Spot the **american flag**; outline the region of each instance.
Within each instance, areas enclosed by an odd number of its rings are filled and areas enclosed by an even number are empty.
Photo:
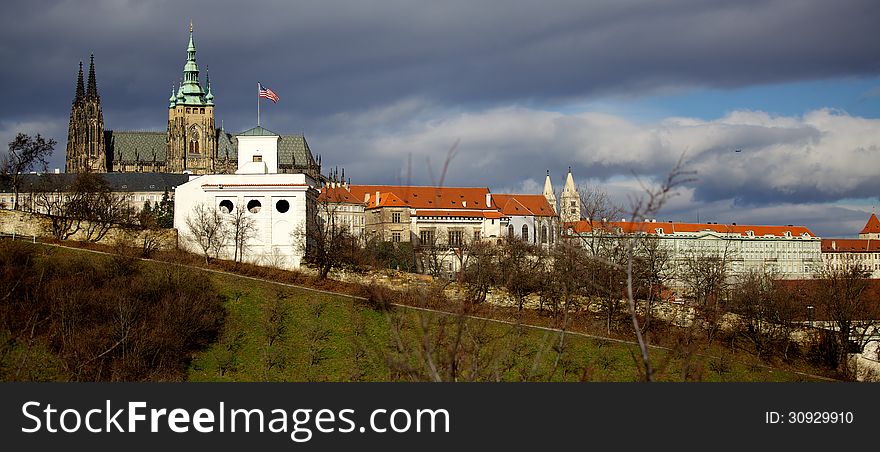
[[[258,83],[259,91],[259,98],[266,98],[272,100],[273,103],[277,103],[279,99],[278,95],[275,92],[268,88],[266,88],[260,83]]]

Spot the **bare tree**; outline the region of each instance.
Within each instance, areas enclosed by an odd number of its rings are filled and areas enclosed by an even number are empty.
[[[519,311],[523,309],[524,301],[530,294],[538,292],[542,283],[540,277],[547,264],[545,259],[547,255],[541,247],[531,245],[527,242],[509,236],[498,248],[498,276],[502,285],[515,302]]]
[[[116,225],[129,222],[132,215],[131,210],[125,198],[114,193],[109,183],[102,176],[92,173],[83,173],[77,175],[70,188],[71,200],[67,205],[68,209],[67,215],[77,219],[81,224],[85,241],[99,242]]]
[[[234,262],[238,263],[242,262],[250,241],[256,237],[257,231],[254,220],[244,208],[238,208],[231,215],[228,231],[229,239],[231,239],[234,247]]]
[[[498,283],[499,267],[497,248],[488,242],[475,242],[469,248],[468,252],[470,256],[468,262],[467,267],[463,269],[461,281],[465,286],[468,300],[477,303],[481,303],[485,301],[491,287]]]
[[[33,188],[33,202],[35,210],[46,215],[50,221],[51,235],[58,240],[65,240],[77,233],[80,227],[80,222],[72,215],[68,206],[71,202],[71,194],[59,178],[50,177],[48,178],[41,178],[40,182]]]
[[[817,274],[817,286],[814,292],[815,302],[822,310],[830,322],[836,344],[838,369],[846,376],[850,376],[847,360],[849,353],[861,353],[865,346],[880,333],[880,296],[876,288],[871,288],[868,278],[869,272],[858,265],[853,264],[840,267],[827,266]]]
[[[737,337],[741,338],[750,346],[748,350],[760,358],[769,358],[777,348],[781,349],[783,356],[786,357],[791,343],[792,324],[796,314],[796,309],[791,292],[781,285],[776,274],[772,270],[757,271],[753,270],[740,276],[733,286],[730,299],[730,310],[738,315]]]
[[[194,206],[191,212],[186,219],[186,224],[189,231],[187,239],[197,245],[202,252],[206,263],[209,263],[211,258],[218,258],[221,251],[226,242],[229,235],[228,227],[220,211],[211,205],[203,203],[199,203]]]
[[[444,274],[444,263],[449,253],[449,247],[437,237],[437,233],[436,229],[426,229],[421,231],[416,251],[416,257],[421,272],[432,276],[435,278],[441,278]]]
[[[675,195],[675,189],[680,185],[693,181],[693,172],[684,170],[684,155],[682,155],[676,164],[667,175],[666,179],[654,187],[648,187],[642,184],[643,194],[630,199],[630,222],[639,223],[656,215],[671,197]],[[644,377],[646,381],[653,381],[654,369],[651,364],[646,343],[639,324],[634,293],[634,274],[633,267],[635,260],[635,252],[640,241],[644,236],[646,232],[643,228],[639,228],[629,236],[628,255],[626,269],[627,278],[626,287],[627,300],[636,338],[639,344],[644,371]]]
[[[639,242],[636,252],[635,273],[635,278],[639,286],[637,293],[644,302],[644,321],[641,329],[646,332],[650,330],[654,303],[666,285],[674,276],[675,268],[671,251],[664,245],[659,237],[655,235],[645,235]]]
[[[680,278],[686,289],[688,296],[694,301],[709,343],[713,341],[721,326],[722,317],[726,310],[725,304],[731,283],[731,269],[734,252],[730,249],[729,242],[725,240],[725,246],[719,250],[708,249],[698,250],[692,250],[684,255]]]
[[[8,144],[8,153],[0,159],[0,176],[9,182],[13,189],[13,209],[19,209],[19,195],[23,175],[38,168],[45,172],[48,165],[48,158],[53,152],[56,141],[50,138],[46,140],[39,134],[33,137],[23,133],[18,133],[15,139]]]
[[[361,245],[361,239],[353,234],[345,223],[340,220],[337,211],[340,205],[332,200],[322,200],[316,204],[316,208],[307,211],[306,229],[293,231],[296,241],[304,251],[306,259],[317,266],[320,278],[326,278],[332,269],[342,266],[358,266],[363,259],[363,249]]]

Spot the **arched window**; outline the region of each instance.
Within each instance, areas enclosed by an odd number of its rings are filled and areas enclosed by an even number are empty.
[[[198,128],[194,126],[190,129],[189,138],[190,141],[189,146],[189,152],[195,154],[200,153],[199,143],[200,135]]]
[[[542,225],[541,228],[541,243],[543,244],[547,243],[548,239],[547,234],[547,229],[546,225]]]
[[[514,236],[514,229],[513,225],[509,225],[508,228],[508,237],[513,238]]]
[[[522,238],[524,241],[528,241],[529,239],[528,225],[523,225],[522,228]]]

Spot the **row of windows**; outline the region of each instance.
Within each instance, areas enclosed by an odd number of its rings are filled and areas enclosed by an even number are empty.
[[[464,234],[464,230],[447,230],[448,245],[455,247],[460,246],[463,242]],[[422,244],[430,245],[435,243],[435,230],[419,230],[419,239]],[[473,230],[473,237],[474,241],[479,241],[482,237],[482,232],[478,229]],[[395,234],[400,235],[397,233],[392,233],[392,241],[397,241],[393,238]]]
[[[262,207],[262,203],[259,200],[253,199],[247,202],[246,207],[247,211],[253,214],[259,213]],[[226,214],[230,214],[235,210],[235,206],[232,201],[227,199],[228,200],[222,200],[219,204],[220,211]],[[290,205],[288,201],[283,199],[277,201],[275,204],[275,209],[280,213],[285,213],[289,211]]]
[[[874,264],[873,266],[870,264],[854,264],[855,267],[865,271],[880,270],[880,264]],[[838,270],[850,268],[849,264],[830,264],[831,268]]]
[[[544,244],[548,243],[548,238],[550,243],[553,243],[553,237],[548,234],[547,226],[541,225],[540,236],[541,237],[534,237],[535,243],[540,238],[540,243]],[[524,224],[521,229],[521,238],[525,241],[529,241],[529,226]],[[515,231],[513,225],[508,225],[508,237],[514,237]]]
[[[832,260],[864,260],[871,259],[871,253],[828,253],[828,254]],[[880,259],[880,253],[874,253],[874,259]]]
[[[205,108],[195,108],[187,107],[186,109],[186,113],[192,113],[205,114]]]

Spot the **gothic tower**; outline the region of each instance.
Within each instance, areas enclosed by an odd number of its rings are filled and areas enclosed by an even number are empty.
[[[559,215],[559,210],[557,206],[557,202],[555,194],[551,182],[549,169],[547,173],[544,186],[543,194],[552,208],[555,214]]]
[[[569,169],[564,187],[560,199],[560,210],[559,208],[560,219],[562,223],[576,222],[580,220],[580,198],[574,183],[570,166]]]
[[[183,79],[175,94],[173,90],[169,102],[169,110],[166,142],[167,148],[167,172],[180,172],[187,170],[197,174],[209,174],[214,172],[214,161],[216,150],[216,132],[214,124],[214,103],[209,80],[206,76],[206,89],[202,89],[199,79],[199,70],[195,59],[196,51],[193,38],[193,28],[191,22],[187,58],[183,73]]]
[[[104,137],[104,124],[100,98],[97,91],[93,54],[90,59],[90,66],[87,87],[84,89],[82,61],[80,65],[75,98],[72,105],[69,123],[68,138],[66,153],[66,172],[71,173],[94,172],[107,172],[106,151]]]

